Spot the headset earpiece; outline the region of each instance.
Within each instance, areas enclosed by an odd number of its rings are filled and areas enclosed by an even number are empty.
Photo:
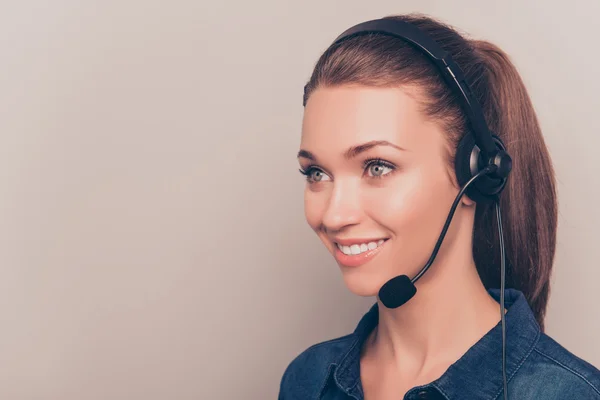
[[[506,150],[505,145],[497,135],[492,134],[492,138],[497,146],[497,151],[490,159],[486,159],[480,151],[479,147],[476,145],[474,136],[468,132],[461,140],[458,145],[455,158],[455,170],[458,183],[461,187],[472,177],[489,164],[494,164],[497,168],[493,174],[482,176],[469,187],[465,194],[474,201],[478,203],[489,203],[494,201],[504,188],[506,184],[508,176],[512,168],[512,161]]]

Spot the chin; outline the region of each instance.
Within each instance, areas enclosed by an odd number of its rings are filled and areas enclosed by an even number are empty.
[[[344,282],[348,289],[354,294],[363,297],[377,296],[381,287],[386,281],[380,276],[365,273],[360,271],[360,267],[348,267],[342,266],[341,269]]]

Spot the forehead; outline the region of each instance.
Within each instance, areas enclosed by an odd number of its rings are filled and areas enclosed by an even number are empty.
[[[381,88],[361,86],[337,86],[335,87],[320,87],[312,93],[306,105],[303,118],[301,146],[318,149],[344,147],[373,140],[386,140],[411,150],[416,150],[432,140],[436,140],[432,125],[426,121],[416,98],[416,92],[398,88]]]

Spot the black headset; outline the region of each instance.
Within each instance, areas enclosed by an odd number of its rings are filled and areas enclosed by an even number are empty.
[[[416,276],[410,279],[404,274],[389,280],[379,291],[380,300],[387,308],[396,308],[407,302],[416,292],[415,282],[424,274],[434,261],[461,197],[464,193],[477,203],[495,202],[501,252],[501,288],[500,297],[502,332],[502,367],[504,399],[507,399],[505,313],[504,297],[505,283],[505,253],[499,201],[499,196],[505,187],[508,176],[512,168],[512,160],[502,140],[489,129],[482,110],[477,100],[473,95],[462,70],[447,51],[443,50],[439,44],[425,32],[409,22],[384,18],[360,23],[343,32],[330,47],[355,36],[369,34],[381,34],[402,39],[410,43],[431,59],[438,68],[446,82],[459,97],[471,127],[472,134],[465,134],[458,145],[455,158],[455,171],[458,183],[462,187],[454,202],[433,252],[428,262]],[[307,104],[307,85],[304,89],[303,105]]]

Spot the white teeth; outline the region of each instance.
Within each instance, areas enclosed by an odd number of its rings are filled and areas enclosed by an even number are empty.
[[[385,240],[380,240],[377,242],[372,242],[360,244],[356,244],[349,246],[344,246],[337,244],[338,248],[346,255],[357,255],[367,251],[372,250],[376,248],[385,242]]]

